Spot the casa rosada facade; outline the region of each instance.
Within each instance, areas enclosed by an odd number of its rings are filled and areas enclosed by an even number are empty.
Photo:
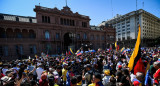
[[[0,57],[7,60],[12,59],[22,58],[24,57],[33,56],[36,54],[40,55],[42,51],[51,55],[59,54],[64,53],[71,47],[74,52],[82,46],[87,46],[94,49],[102,48],[104,49],[115,42],[115,29],[111,27],[102,26],[100,27],[94,26],[90,26],[90,20],[89,16],[80,15],[78,12],[74,13],[72,12],[68,6],[62,7],[64,8],[60,10],[55,7],[56,8],[48,8],[40,6],[35,6],[34,10],[36,13],[36,17],[29,17],[21,16],[6,14],[0,14]]]

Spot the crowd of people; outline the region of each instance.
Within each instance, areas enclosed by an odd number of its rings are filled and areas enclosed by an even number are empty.
[[[158,48],[145,48],[141,49],[141,57],[146,70],[148,65],[150,68],[143,73],[138,71],[135,75],[132,71],[129,71],[128,65],[129,59],[133,51],[132,49],[131,49],[122,54],[120,51],[113,50],[107,51],[109,50],[97,50],[97,52],[92,52],[84,53],[78,56],[76,55],[65,55],[54,57],[49,56],[44,54],[40,56],[32,57],[28,59],[19,60],[7,61],[2,61],[0,67],[0,86],[144,86],[148,86],[159,85],[160,75],[160,63],[159,59],[160,57],[160,53]],[[148,76],[148,78],[145,77]]]

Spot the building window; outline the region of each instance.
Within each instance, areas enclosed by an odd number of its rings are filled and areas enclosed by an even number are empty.
[[[79,41],[80,37],[80,34],[77,34],[77,38]]]
[[[17,33],[17,38],[22,38],[22,33],[20,32]]]
[[[48,30],[46,31],[45,32],[45,39],[50,39],[50,35]]]
[[[49,54],[51,53],[51,44],[46,44],[46,53]]]
[[[85,41],[87,38],[87,34],[85,32],[83,37]]]
[[[1,31],[3,32],[0,31],[0,38],[7,38],[6,32],[4,31],[5,32]]]
[[[69,20],[69,25],[72,26],[72,20]]]
[[[56,39],[60,39],[60,34],[58,33],[56,33]]]
[[[122,26],[122,28],[125,28],[125,26]]]
[[[48,17],[48,23],[50,23],[50,17]]]
[[[87,27],[87,23],[86,22],[82,22],[82,27]]]
[[[99,39],[99,35],[97,35],[96,38],[97,41]]]
[[[47,23],[47,16],[45,16],[45,23]]]
[[[60,18],[61,25],[63,25],[63,18]]]
[[[91,35],[91,40],[94,40],[94,35]]]
[[[67,19],[67,25],[69,25],[69,19]]]
[[[44,16],[42,16],[42,22],[45,22]]]
[[[68,24],[66,23],[66,19],[64,19],[64,25]]]
[[[104,36],[103,37],[102,35],[101,40],[104,40]]]
[[[50,23],[50,17],[48,16],[42,16],[42,23]]]
[[[61,47],[59,46],[57,46],[57,53],[60,54],[61,52]]]
[[[0,46],[0,56],[8,56],[8,46]]]
[[[16,48],[16,54],[19,55],[23,55],[23,46],[21,45],[17,45],[15,46]]]
[[[73,19],[72,21],[72,25],[75,26],[75,23]]]
[[[36,46],[35,45],[31,45],[30,48],[30,54],[36,54],[37,53]]]
[[[29,38],[33,39],[36,38],[36,34],[34,32],[30,32],[29,34]]]

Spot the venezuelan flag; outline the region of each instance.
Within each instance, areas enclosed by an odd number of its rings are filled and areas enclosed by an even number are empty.
[[[130,58],[128,66],[129,67],[129,71],[135,72],[134,73],[135,75],[137,72],[141,72],[145,74],[145,68],[141,58],[141,50],[140,46],[141,38],[141,29],[139,24],[139,30],[138,34],[137,39],[134,50]]]
[[[79,52],[78,51],[77,56],[82,55],[82,54],[83,53]]]
[[[121,50],[121,54],[124,54],[125,53],[125,49],[124,46]]]
[[[74,54],[71,48],[70,47],[69,55],[73,55]]]
[[[119,46],[116,40],[115,45],[116,51],[120,50],[119,49]]]
[[[115,49],[117,46],[117,40],[115,43]]]

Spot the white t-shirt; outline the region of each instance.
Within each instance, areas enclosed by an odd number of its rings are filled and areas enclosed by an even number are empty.
[[[112,76],[106,76],[102,79],[102,83],[105,85],[107,85],[110,80],[110,77]]]
[[[44,70],[45,69],[43,69],[40,67],[39,66],[36,70],[37,75],[37,79],[41,79],[41,75]]]

